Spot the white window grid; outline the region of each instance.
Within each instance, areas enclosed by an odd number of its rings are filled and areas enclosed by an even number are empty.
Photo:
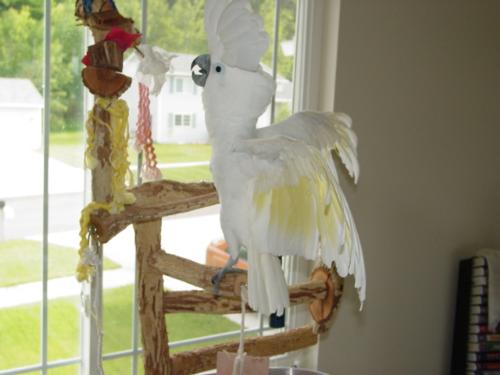
[[[173,115],[174,121],[174,125],[177,127],[189,127],[193,125],[193,119],[194,115],[192,114],[181,114],[177,113]]]
[[[174,125],[177,126],[182,126],[183,120],[183,115],[179,114],[175,114],[174,117]]]
[[[42,290],[40,336],[40,343],[41,351],[39,364],[9,369],[0,371],[0,375],[8,375],[21,374],[38,371],[43,375],[48,375],[48,370],[70,365],[81,364],[80,369],[90,369],[88,373],[80,370],[82,375],[91,375],[94,367],[89,363],[83,364],[85,347],[81,347],[82,356],[60,360],[48,361],[48,248],[49,220],[49,130],[50,118],[51,28],[51,0],[44,0],[43,94],[44,107],[43,116],[43,162],[44,168],[43,191]],[[309,44],[313,34],[313,23],[315,6],[313,2],[305,0],[298,0],[296,16],[296,58],[294,64],[294,89],[293,110],[300,110],[311,106],[307,98],[307,92],[312,88],[307,83],[312,73],[312,69],[306,65],[310,62]],[[139,356],[143,353],[139,345],[140,337],[136,294],[133,302],[132,323],[132,349],[105,354],[101,357],[104,361],[127,357],[132,357],[131,375],[138,374]],[[193,344],[203,343],[218,339],[234,338],[240,334],[240,330],[169,343],[170,349]],[[279,40],[280,0],[275,0],[274,42],[272,60],[272,76],[276,81],[277,73],[277,56]],[[290,281],[297,281],[297,274],[306,269],[296,259],[285,257],[284,262],[287,276]],[[142,28],[147,31],[147,18],[148,0],[141,0]],[[260,335],[271,329],[264,324],[264,320],[261,315],[259,328],[245,330],[247,334],[256,333]],[[140,174],[143,156],[139,152],[137,162],[138,184],[142,183]],[[287,326],[295,326],[298,318],[293,312],[288,315]],[[270,121],[273,122],[275,115],[275,101],[273,97],[270,113]],[[89,336],[89,332],[81,332],[82,340]],[[90,361],[98,361],[99,359],[90,357]],[[82,323],[82,327],[91,328]],[[300,92],[295,86],[301,87]],[[135,285],[138,285],[136,276]],[[86,344],[95,345],[95,342]]]
[[[183,78],[176,78],[175,81],[175,92],[177,93],[181,93],[183,92],[184,80]]]

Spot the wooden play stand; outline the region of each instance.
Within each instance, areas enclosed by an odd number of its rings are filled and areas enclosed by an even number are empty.
[[[219,296],[213,296],[211,279],[218,268],[203,265],[165,252],[161,248],[161,229],[163,217],[217,204],[218,198],[214,185],[210,183],[182,183],[164,180],[156,182],[149,182],[130,190],[136,196],[136,203],[127,206],[120,212],[112,214],[103,209],[92,213],[90,222],[93,240],[102,244],[106,243],[130,224],[134,225],[138,276],[139,313],[141,324],[145,371],[146,375],[187,375],[216,368],[216,356],[219,351],[237,352],[238,342],[225,343],[170,355],[165,314],[183,312],[218,314],[237,313],[241,311],[240,286],[246,283],[247,273],[228,274],[221,283]],[[245,351],[252,356],[273,356],[315,345],[318,341],[319,334],[328,328],[328,323],[341,297],[343,281],[332,268],[318,267],[313,271],[310,281],[289,287],[291,305],[309,304],[313,320],[312,324],[271,335],[252,338],[245,341]],[[76,17],[92,30],[97,45],[89,47],[89,53],[93,53],[99,65],[84,69],[83,81],[93,94],[110,98],[118,97],[129,84],[130,78],[120,74],[123,56],[105,43],[100,43],[111,27],[118,26],[128,31],[133,31],[133,20],[122,17],[106,0],[94,0],[91,14],[85,14],[80,0],[76,1]],[[111,202],[113,198],[110,186],[112,170],[109,160],[111,150],[109,128],[102,124],[109,123],[110,114],[106,110],[96,106],[94,110],[95,121],[91,124],[95,134],[94,147],[99,164],[92,170],[92,190],[94,202]],[[203,290],[170,292],[164,290],[163,275],[179,279]],[[112,83],[110,88],[99,77],[109,78]],[[98,57],[109,56],[108,60]]]

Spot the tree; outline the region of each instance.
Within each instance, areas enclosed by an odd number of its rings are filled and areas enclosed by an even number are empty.
[[[43,33],[40,22],[31,16],[31,9],[26,6],[18,9],[10,8],[0,13],[0,32],[3,36],[2,43],[0,43],[0,76],[7,77],[25,77],[31,79],[34,83],[36,87],[41,88],[42,74],[42,55]]]
[[[79,129],[83,126],[82,110],[81,59],[85,52],[83,48],[83,27],[76,27],[74,15],[74,2],[66,0],[52,0],[51,81],[51,130],[56,131]],[[43,52],[43,0],[0,0],[0,28],[3,38],[0,48],[0,77],[19,77],[31,79],[37,88],[42,92]],[[170,52],[187,53],[197,55],[207,52],[207,44],[204,29],[204,0],[150,0],[148,10],[148,43],[161,47]],[[281,0],[280,40],[289,40],[294,38],[295,30],[295,14],[296,0]],[[251,0],[252,6],[263,18],[265,28],[270,36],[272,46],[274,19],[275,0]],[[133,18],[140,30],[140,1],[115,1],[124,16]],[[293,69],[293,57],[285,57],[279,47],[278,52],[278,73],[291,80]],[[271,46],[263,57],[263,63],[271,67],[272,55]]]
[[[51,130],[63,130],[81,127],[81,107],[80,72],[81,67],[79,61],[82,55],[82,31],[75,27],[76,22],[71,22],[74,18],[73,4],[66,1],[53,1],[52,11],[51,70]],[[10,7],[0,12],[0,31],[4,37],[0,47],[0,77],[17,77],[30,79],[41,93],[42,89],[43,55],[43,19],[36,16],[40,6],[30,6],[31,0],[19,1],[9,1]],[[1,5],[6,6],[5,0]],[[41,1],[35,1],[39,5]]]
[[[53,0],[52,13],[51,64],[51,130],[55,131],[72,130],[81,129],[83,125],[82,109],[83,107],[82,96],[83,90],[81,82],[81,70],[83,66],[80,61],[85,52],[83,46],[83,28],[76,26],[76,22],[74,16],[74,6],[73,2]]]

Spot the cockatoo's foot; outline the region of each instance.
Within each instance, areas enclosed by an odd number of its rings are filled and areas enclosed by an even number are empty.
[[[218,271],[216,273],[212,278],[211,281],[213,285],[213,294],[218,295],[219,295],[220,291],[220,284],[227,273],[241,273],[246,272],[242,270],[237,268],[233,268],[233,266],[237,263],[238,259],[239,258],[233,259],[231,256],[225,266]]]

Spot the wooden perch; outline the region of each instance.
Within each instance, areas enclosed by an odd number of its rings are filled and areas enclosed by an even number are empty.
[[[162,181],[150,182],[129,190],[136,196],[136,203],[126,206],[124,210],[115,214],[111,214],[105,211],[98,211],[91,216],[91,223],[94,227],[99,240],[102,244],[107,242],[130,224],[135,223],[140,223],[158,219],[166,216],[190,211],[196,209],[213,205],[218,203],[218,197],[213,183],[183,183],[172,181],[164,180]]]
[[[318,340],[318,335],[314,333],[312,326],[306,326],[273,335],[247,339],[245,342],[245,352],[250,355],[255,356],[271,356],[285,353],[308,347],[316,344]],[[238,347],[238,342],[219,344],[204,348],[177,354],[171,357],[172,370],[172,374],[179,375],[187,375],[209,370],[216,367],[216,360],[217,352],[222,351],[236,352]]]
[[[314,269],[311,275],[311,280],[318,282],[322,282],[326,285],[328,292],[325,298],[315,300],[308,306],[313,319],[318,325],[319,332],[325,332],[328,328],[328,323],[330,322],[331,318],[337,307],[343,292],[343,280],[336,271],[335,266],[330,269],[324,266],[321,266]]]
[[[239,297],[229,297],[215,296],[209,291],[176,291],[174,292],[164,292],[163,302],[164,313],[169,313],[188,312],[199,313],[220,314],[237,313],[241,312],[241,302]],[[327,295],[327,290],[324,282],[311,281],[306,283],[296,285],[289,287],[290,299],[290,305],[309,303],[318,299],[323,300]],[[247,309],[251,311],[250,307],[247,304]]]
[[[162,301],[163,293],[163,279],[162,274],[149,266],[147,260],[150,255],[157,252],[161,252],[160,244],[161,220],[157,220],[151,222],[138,224],[134,225],[136,240],[138,279],[139,289],[138,293],[139,299],[139,313],[141,324],[142,336],[142,340],[144,351],[144,364],[148,374],[153,375],[168,375],[172,374],[169,364],[169,357],[168,336],[163,311]]]
[[[216,267],[206,266],[181,257],[176,256],[162,251],[152,255],[149,260],[150,264],[164,275],[169,276],[206,290],[211,290],[213,286],[211,280],[214,274],[220,269]],[[240,286],[246,283],[248,277],[245,271],[240,273],[227,273],[220,284],[220,296],[231,297],[240,296]]]

